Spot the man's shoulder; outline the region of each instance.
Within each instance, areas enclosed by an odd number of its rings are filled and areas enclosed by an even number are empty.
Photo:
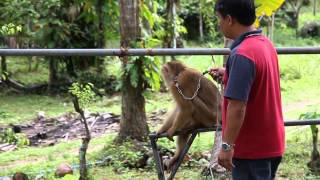
[[[239,46],[234,53],[240,55],[247,57],[252,60],[255,58],[253,57],[259,57],[261,54],[262,56],[265,55],[267,53],[273,53],[274,51],[274,47],[270,40],[266,37],[262,35],[258,36],[253,36],[245,39]]]
[[[250,51],[254,50],[258,50],[262,47],[266,45],[272,45],[272,44],[268,38],[263,35],[258,35],[260,36],[252,36],[247,38],[241,43],[237,49],[240,50],[250,50]]]

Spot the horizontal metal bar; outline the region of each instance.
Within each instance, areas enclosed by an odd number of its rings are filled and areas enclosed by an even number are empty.
[[[320,54],[320,47],[281,47],[277,48],[277,50],[278,54],[286,55],[293,54]]]
[[[307,120],[291,120],[293,121],[289,120],[285,121],[285,126],[296,126],[311,125],[319,125],[320,123],[320,119],[309,119]]]
[[[0,49],[0,56],[146,56],[162,56],[185,55],[228,55],[231,51],[227,48],[180,48],[176,49],[168,48],[160,48],[156,49]],[[278,47],[277,50],[279,54],[320,54],[320,47]]]
[[[160,56],[181,55],[226,55],[230,53],[230,49],[224,48],[217,49],[201,48],[176,49],[169,48],[162,49],[0,49],[0,56],[146,56],[144,55],[153,56]]]
[[[218,129],[219,130],[221,130],[221,127],[220,126],[218,127],[202,128],[189,130],[181,131],[177,131],[173,136],[181,135],[182,134],[190,134],[194,133],[207,132],[214,131]],[[167,133],[158,134],[158,135],[155,133],[151,133],[150,135],[149,133],[149,138],[155,138],[153,139],[157,138],[168,137]]]
[[[284,122],[284,125],[287,126],[295,126],[312,125],[319,125],[320,123],[320,119],[311,119],[307,120],[288,120]],[[208,132],[212,131],[221,130],[221,127],[217,126],[219,127],[214,126],[216,127],[204,128],[196,129],[183,131],[179,131],[174,134],[174,136],[176,136],[182,134],[188,134],[204,132]],[[148,135],[150,136],[148,137],[153,138],[161,138],[169,136],[167,134],[167,133],[160,134],[158,135],[154,133],[152,133]]]

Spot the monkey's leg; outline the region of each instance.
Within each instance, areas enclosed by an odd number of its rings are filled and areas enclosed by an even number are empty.
[[[163,125],[157,130],[157,134],[160,134],[165,132],[172,126],[173,122],[176,117],[178,112],[178,108],[176,107],[172,113],[171,111],[171,113],[165,121]]]
[[[185,134],[183,135],[179,135],[177,138],[176,150],[174,156],[166,163],[165,164],[168,168],[170,170],[176,162],[178,160],[179,156],[184,148],[185,148],[187,142],[190,137],[190,135],[189,134]]]

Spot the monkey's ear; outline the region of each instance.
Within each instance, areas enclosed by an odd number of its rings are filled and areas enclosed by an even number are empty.
[[[168,65],[164,65],[163,67],[163,71],[167,73],[169,72],[169,69]]]

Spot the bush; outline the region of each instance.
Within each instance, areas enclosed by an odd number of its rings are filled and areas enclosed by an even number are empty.
[[[304,24],[299,33],[300,36],[304,38],[309,37],[319,37],[320,35],[320,22],[314,21],[310,22],[308,22]]]
[[[25,134],[21,133],[15,133],[11,128],[7,128],[4,132],[5,133],[0,134],[0,142],[4,143],[15,144],[19,147],[21,147],[26,146],[30,144],[29,140]]]

